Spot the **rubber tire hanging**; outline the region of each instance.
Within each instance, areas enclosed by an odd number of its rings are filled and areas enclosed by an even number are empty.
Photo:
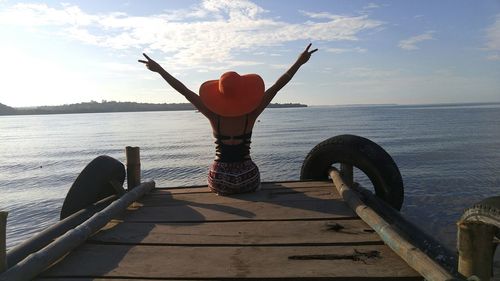
[[[60,219],[63,219],[80,210],[89,206],[94,203],[111,195],[121,195],[125,193],[123,186],[126,174],[124,165],[117,160],[109,156],[102,155],[91,161],[81,172],[69,190],[64,201],[60,214]]]
[[[339,163],[349,164],[357,168],[367,175],[375,189],[375,194],[394,208],[400,210],[402,206],[404,198],[404,192],[403,181],[399,170],[396,164],[390,155],[381,147],[369,139],[354,135],[340,135],[328,139],[320,143],[313,148],[306,157],[302,165],[300,177],[301,180],[328,180],[328,171],[332,165]]]

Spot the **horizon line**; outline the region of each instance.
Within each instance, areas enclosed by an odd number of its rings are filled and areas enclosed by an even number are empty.
[[[309,104],[298,102],[276,102],[271,104],[296,104],[307,105],[308,107],[337,106],[402,106],[407,106],[430,105],[462,105],[467,104],[471,105],[488,104],[500,104],[500,100],[498,101],[469,101],[459,102],[461,101],[453,102],[419,103],[357,103],[335,104]],[[141,104],[164,105],[169,105],[178,104],[176,105],[190,104],[189,102],[171,103],[156,103],[146,102],[124,101],[110,101],[104,100],[100,102],[95,101],[91,100],[92,101],[85,101],[77,103],[71,103],[52,105],[44,105],[22,106],[10,106],[6,104],[0,102],[0,104],[16,109],[27,109],[41,107],[53,107],[89,103],[96,103],[100,104],[107,103],[134,103]]]

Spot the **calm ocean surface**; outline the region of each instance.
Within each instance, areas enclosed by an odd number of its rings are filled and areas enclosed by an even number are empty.
[[[455,223],[465,208],[486,197],[500,194],[500,104],[486,105],[333,107],[318,107],[279,109],[266,109],[255,126],[252,147],[252,157],[259,167],[263,181],[298,180],[303,159],[316,144],[332,136],[343,134],[354,134],[368,138],[382,146],[392,156],[399,167],[405,183],[405,200],[402,211],[404,215],[450,248],[455,248]],[[97,156],[107,154],[125,163],[124,146],[141,146],[143,179],[153,179],[162,187],[205,184],[207,169],[214,155],[214,146],[208,122],[202,115],[193,111],[115,113],[29,116],[0,116],[0,209],[8,211],[7,246],[12,247],[44,228],[57,222],[60,208],[67,191],[83,167]]]

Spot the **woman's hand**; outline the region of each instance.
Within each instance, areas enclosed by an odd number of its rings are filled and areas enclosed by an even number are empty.
[[[318,49],[317,48],[311,51],[309,51],[310,48],[312,44],[311,42],[306,48],[300,55],[297,61],[298,62],[302,65],[303,64],[305,64],[309,60],[311,56],[314,52],[318,51]]]
[[[145,64],[148,69],[154,72],[160,72],[163,68],[155,61],[150,58],[144,53],[143,52],[144,57],[148,60],[147,61],[143,60],[138,60],[138,62],[143,63]]]

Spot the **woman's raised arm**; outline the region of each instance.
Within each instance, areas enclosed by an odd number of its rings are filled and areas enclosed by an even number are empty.
[[[301,66],[307,62],[310,58],[312,54],[319,49],[315,49],[309,52],[309,50],[312,44],[310,43],[306,48],[299,56],[297,60],[271,87],[266,90],[262,101],[258,108],[254,111],[257,116],[267,107],[278,92],[280,90],[289,82]]]
[[[200,111],[200,113],[204,114],[206,117],[211,118],[214,113],[207,108],[203,103],[198,95],[189,89],[181,82],[171,75],[165,70],[155,61],[150,58],[145,54],[143,54],[147,61],[143,60],[138,60],[138,62],[145,64],[148,69],[161,75],[169,85],[181,94],[186,97],[189,102],[194,105],[196,109]]]

